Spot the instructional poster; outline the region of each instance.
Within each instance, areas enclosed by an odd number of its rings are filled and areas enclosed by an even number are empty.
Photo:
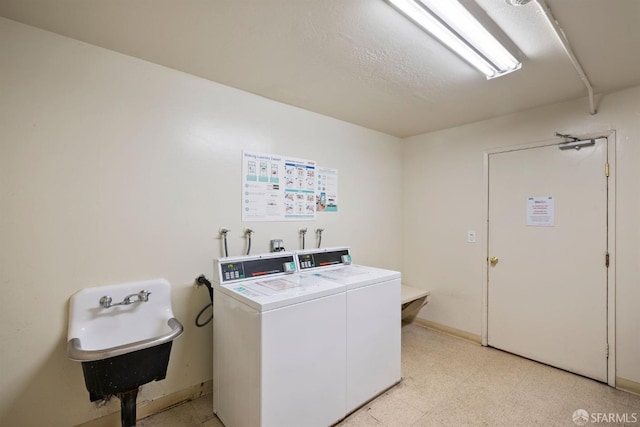
[[[317,172],[316,204],[316,210],[319,212],[338,212],[338,197],[337,193],[338,187],[338,170],[336,169],[318,167]]]
[[[315,201],[316,166],[314,161],[291,158],[286,156],[251,152],[243,152],[242,221],[270,221],[311,220],[315,219]]]
[[[553,196],[544,196],[540,197],[527,197],[527,226],[551,227],[555,226],[555,202]]]

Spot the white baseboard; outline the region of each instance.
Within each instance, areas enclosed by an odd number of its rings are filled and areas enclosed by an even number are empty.
[[[438,331],[479,344],[481,344],[482,340],[480,335],[475,334],[471,333],[451,327],[447,326],[434,322],[428,321],[424,319],[416,317],[412,322],[420,326]]]
[[[638,382],[619,377],[616,377],[616,388],[625,391],[640,395],[640,382]]]

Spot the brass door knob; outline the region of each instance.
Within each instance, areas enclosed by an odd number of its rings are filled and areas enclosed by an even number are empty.
[[[489,261],[490,261],[491,265],[496,265],[499,261],[498,257],[494,257],[496,256],[492,257],[491,257]]]

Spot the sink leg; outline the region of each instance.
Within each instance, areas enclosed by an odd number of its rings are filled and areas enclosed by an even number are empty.
[[[117,397],[121,400],[121,419],[122,427],[135,427],[136,423],[136,401],[138,392],[138,388],[125,392],[117,393]]]

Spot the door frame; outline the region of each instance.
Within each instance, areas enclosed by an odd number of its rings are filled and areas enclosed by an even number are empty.
[[[616,255],[615,201],[616,193],[616,134],[615,129],[601,132],[578,135],[579,139],[600,138],[606,137],[608,141],[607,155],[609,167],[609,178],[607,184],[607,244],[610,260],[607,276],[607,337],[608,349],[607,372],[607,384],[616,387],[616,343],[615,339],[616,299],[615,285]],[[556,139],[485,150],[483,154],[483,219],[484,229],[482,245],[484,258],[483,269],[481,324],[481,338],[483,347],[488,345],[488,292],[489,272],[488,267],[489,245],[489,156],[494,154],[555,145],[561,143]]]

